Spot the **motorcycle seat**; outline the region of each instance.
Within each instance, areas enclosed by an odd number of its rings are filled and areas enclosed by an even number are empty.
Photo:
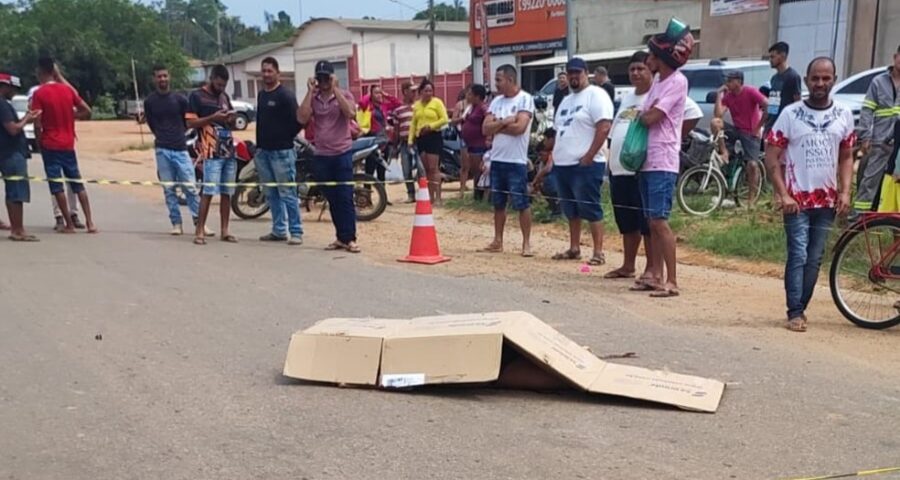
[[[368,148],[376,144],[376,137],[363,137],[353,141],[352,147],[352,151],[355,152]]]

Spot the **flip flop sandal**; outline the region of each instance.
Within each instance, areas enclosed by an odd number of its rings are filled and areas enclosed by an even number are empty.
[[[601,253],[597,255],[593,255],[587,263],[592,266],[600,266],[605,265],[606,262],[605,255]]]
[[[238,241],[236,237],[232,235],[226,235],[221,238],[221,241],[228,243],[238,243]]]
[[[40,241],[36,236],[32,235],[26,235],[24,236],[10,236],[8,237],[10,241],[17,242],[38,242]]]
[[[605,279],[630,279],[635,277],[635,273],[628,274],[623,272],[619,269],[607,273],[602,277]]]
[[[332,243],[325,247],[326,252],[327,251],[332,251],[343,250],[347,248],[347,245],[337,241]]]
[[[7,231],[11,229],[11,226],[2,222],[0,222],[0,230]]]
[[[648,295],[652,298],[670,298],[677,297],[681,294],[678,290],[674,289],[664,289],[653,292]]]
[[[504,248],[490,245],[488,246],[478,250],[478,252],[489,253],[502,253]]]
[[[196,245],[206,245],[207,243],[206,239],[205,238],[201,238],[197,237],[195,239],[194,237],[193,243]]]
[[[655,286],[639,281],[629,288],[630,291],[637,292],[649,292],[658,291],[660,288]]]
[[[344,248],[347,252],[357,254],[357,253],[361,253],[361,250],[359,246],[354,243],[350,243],[352,244],[346,244]]]
[[[806,322],[802,317],[798,317],[788,321],[786,327],[790,331],[799,333],[803,333],[807,331],[807,327]]]
[[[551,257],[552,260],[581,260],[581,255],[580,251],[576,251],[571,249],[556,254]]]
[[[531,258],[535,257],[535,256],[534,252],[530,251],[523,251],[520,255],[524,258]]]

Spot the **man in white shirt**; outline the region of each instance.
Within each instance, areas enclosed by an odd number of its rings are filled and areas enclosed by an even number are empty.
[[[629,64],[629,80],[636,90],[623,96],[620,107],[612,126],[609,168],[610,176],[610,191],[616,223],[623,238],[624,255],[622,267],[605,274],[606,279],[627,279],[634,278],[636,274],[636,259],[642,240],[647,254],[647,263],[644,271],[634,288],[642,291],[646,289],[645,284],[657,284],[662,280],[653,276],[652,254],[652,245],[649,238],[650,232],[648,223],[643,213],[643,207],[636,174],[625,169],[620,162],[620,155],[629,126],[637,118],[653,80],[653,75],[646,63],[649,53],[639,50],[632,57]],[[682,136],[687,135],[703,117],[703,112],[697,104],[688,97],[685,103],[684,118],[682,126]]]
[[[530,241],[532,219],[529,196],[527,189],[527,153],[534,110],[534,103],[531,95],[521,90],[517,83],[517,71],[512,65],[503,65],[496,70],[495,85],[499,95],[493,99],[483,125],[483,134],[494,137],[490,153],[490,184],[494,215],[495,238],[483,251],[495,253],[503,252],[503,237],[507,214],[507,204],[511,203],[512,208],[519,212],[519,221],[523,236],[522,257],[533,257]]]
[[[574,56],[566,65],[567,74],[571,93],[562,100],[555,118],[556,140],[552,158],[561,210],[569,222],[570,238],[570,248],[553,256],[554,260],[576,260],[581,258],[580,245],[582,220],[589,222],[593,244],[593,254],[588,263],[592,265],[604,265],[605,259],[602,251],[603,235],[603,212],[600,202],[601,190],[606,168],[606,159],[601,151],[608,137],[614,113],[614,107],[608,94],[598,86],[591,85],[587,73],[587,65],[583,59]]]
[[[810,93],[808,99],[788,105],[778,118],[767,136],[766,164],[775,192],[775,203],[782,210],[786,236],[787,258],[784,277],[787,308],[787,329],[796,332],[805,332],[807,328],[806,310],[814,292],[823,255],[835,216],[847,214],[850,206],[851,183],[853,175],[853,148],[856,138],[852,112],[829,96],[836,80],[836,68],[833,60],[827,57],[818,57],[809,64],[805,81]]]

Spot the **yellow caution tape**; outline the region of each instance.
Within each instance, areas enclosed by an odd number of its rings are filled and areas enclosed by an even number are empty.
[[[361,180],[355,181],[297,182],[192,182],[158,181],[119,180],[109,179],[82,179],[48,178],[33,176],[4,176],[0,175],[0,179],[8,182],[17,181],[60,183],[73,183],[107,185],[140,186],[190,186],[199,187],[206,186],[210,187],[215,186],[235,187],[242,186],[251,188],[260,187],[297,187],[301,185],[311,186],[348,186],[359,185],[415,183],[415,180],[397,181],[390,182],[373,180],[367,181]]]
[[[890,467],[888,468],[883,468],[868,470],[863,470],[855,472],[839,474],[819,476],[810,477],[792,478],[786,480],[831,480],[835,479],[861,477],[891,473],[896,473],[900,472],[900,467]]]

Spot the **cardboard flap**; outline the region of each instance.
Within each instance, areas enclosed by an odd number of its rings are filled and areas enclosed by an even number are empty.
[[[583,389],[587,390],[602,369],[604,363],[589,351],[530,314],[525,312],[510,312],[504,324],[504,336],[512,343],[535,361],[544,365]]]
[[[326,335],[372,337],[382,338],[393,332],[401,329],[410,323],[410,320],[392,319],[364,318],[330,318],[318,322],[312,326],[301,332],[307,334]]]
[[[437,329],[443,329],[448,332],[455,332],[502,333],[507,322],[517,317],[518,312],[501,312],[499,313],[489,313],[435,316],[413,318],[410,322],[409,328],[418,330]]]
[[[592,392],[619,396],[667,404],[686,409],[712,413],[716,411],[724,391],[725,383],[716,380],[620,364],[606,363],[596,380],[587,389]]]

